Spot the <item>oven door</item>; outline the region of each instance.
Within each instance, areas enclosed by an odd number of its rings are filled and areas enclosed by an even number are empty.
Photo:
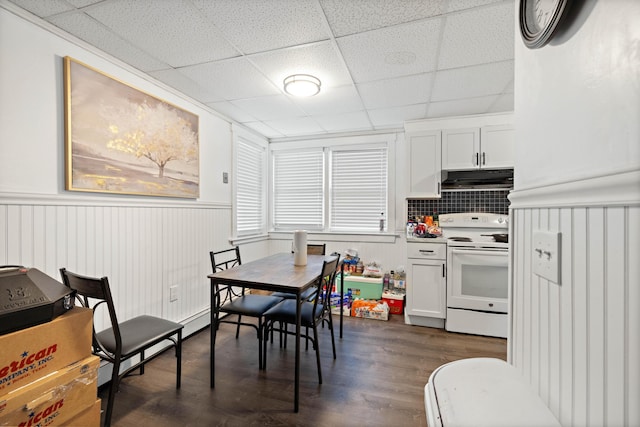
[[[508,303],[508,249],[499,249],[449,247],[447,261],[448,266],[447,289],[447,307],[475,310],[498,313],[507,313]]]

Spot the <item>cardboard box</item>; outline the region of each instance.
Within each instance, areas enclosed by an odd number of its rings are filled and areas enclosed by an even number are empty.
[[[76,307],[46,323],[0,336],[0,396],[8,393],[91,355],[92,331],[92,309],[80,307]]]
[[[348,294],[348,290],[351,289],[351,294],[354,299],[357,298],[377,300],[381,299],[383,290],[383,278],[376,278],[357,276],[344,276],[343,283],[344,295]],[[336,280],[338,282],[342,279],[338,276]]]
[[[353,301],[351,312],[351,316],[369,319],[382,320],[389,320],[389,306],[384,302],[373,300],[363,300],[359,299]]]
[[[91,407],[81,412],[66,422],[61,425],[68,427],[100,427],[101,417],[101,401],[99,398]]]
[[[389,310],[390,314],[403,314],[403,311],[405,296],[404,294],[396,294],[384,292],[381,299],[389,305]]]
[[[100,359],[94,355],[87,358],[15,390],[5,395],[0,398],[0,425],[7,426],[34,427],[44,425],[51,427],[61,424],[83,411],[94,405],[97,398],[97,388],[98,370]]]

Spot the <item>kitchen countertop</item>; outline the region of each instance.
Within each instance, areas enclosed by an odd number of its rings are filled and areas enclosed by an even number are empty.
[[[412,237],[407,237],[406,239],[408,243],[446,243],[447,239],[443,237],[428,238]]]

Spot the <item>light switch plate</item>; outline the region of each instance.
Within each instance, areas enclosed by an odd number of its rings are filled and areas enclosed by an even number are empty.
[[[561,233],[544,231],[535,231],[533,234],[533,245],[532,256],[533,272],[538,275],[550,281],[560,284],[560,275],[561,259],[560,255],[561,241]]]

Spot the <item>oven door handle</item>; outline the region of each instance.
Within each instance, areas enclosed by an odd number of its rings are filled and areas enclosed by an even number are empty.
[[[508,249],[496,248],[495,249],[491,248],[476,248],[478,249],[470,248],[460,249],[456,248],[452,248],[451,251],[452,254],[462,254],[485,255],[492,255],[504,253],[506,256],[508,253]]]

